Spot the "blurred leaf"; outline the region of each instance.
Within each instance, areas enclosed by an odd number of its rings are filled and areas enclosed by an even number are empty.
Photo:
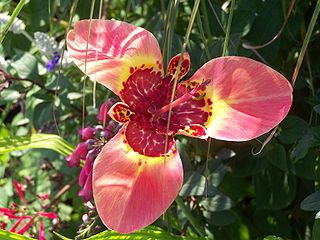
[[[223,181],[222,182],[219,186],[219,190],[220,190],[232,199],[237,202],[242,200],[243,198],[248,197],[252,197],[253,195],[253,187],[251,183],[244,178],[237,177],[232,173],[226,173],[226,174]]]
[[[35,238],[31,238],[27,237],[14,233],[0,229],[0,239],[7,240],[32,240]]]
[[[288,169],[288,165],[286,156],[286,152],[285,148],[281,145],[280,144],[276,144],[272,146],[273,148],[267,153],[267,157],[270,163],[282,170],[285,171],[289,170]]]
[[[234,175],[238,177],[244,177],[251,176],[258,173],[262,171],[269,165],[268,160],[264,152],[263,154],[255,156],[248,156],[248,158],[240,159],[240,161],[237,157],[230,160],[230,163],[232,167]]]
[[[316,149],[311,149],[304,158],[296,160],[293,165],[291,169],[291,173],[292,172],[296,175],[302,177],[306,179],[314,180],[315,178],[315,168],[316,160],[318,156],[318,153]]]
[[[64,139],[57,135],[51,134],[44,134],[39,133],[26,136],[13,136],[9,138],[0,138],[0,154],[14,151],[35,148],[41,148],[50,149],[56,151],[64,156],[70,155],[74,149],[72,145],[65,141]]]
[[[207,210],[213,212],[225,210],[227,210],[233,207],[234,204],[232,200],[228,197],[220,193],[212,197],[210,197],[206,198],[200,202],[200,205],[206,209]]]
[[[63,240],[73,240],[71,239],[66,237],[54,231],[52,232],[58,237]]]
[[[36,105],[34,109],[33,116],[33,122],[34,126],[36,129],[40,129],[43,125],[51,121],[53,121],[53,117],[52,102],[49,102],[45,101],[47,102],[42,102]]]
[[[254,19],[250,31],[246,36],[246,40],[250,42],[253,45],[259,45],[269,41],[276,35],[281,27],[283,20],[283,15],[281,9],[281,1],[275,0],[270,0],[266,1],[255,1],[256,10],[250,14],[254,14]],[[269,62],[273,62],[276,59],[278,51],[279,51],[280,41],[278,40],[269,45],[265,48],[259,49],[259,53]],[[249,19],[253,16],[248,15]]]
[[[313,107],[315,108],[313,108],[316,113],[319,114],[320,114],[320,104],[317,105]]]
[[[275,236],[268,236],[263,239],[264,240],[283,240],[283,238]]]
[[[202,175],[197,172],[188,172],[185,177],[185,182],[179,194],[181,196],[193,196],[191,195],[198,196],[213,196],[218,193],[218,190],[208,182],[206,183],[206,177]],[[206,184],[208,187],[208,190],[206,190]]]
[[[320,209],[320,191],[313,193],[305,198],[301,203],[300,208],[306,211],[319,211]]]
[[[163,240],[185,239],[186,240],[191,239],[189,240],[196,239],[202,239],[204,238],[188,237],[184,237],[172,235],[169,233],[160,228],[152,226],[150,226],[146,228],[136,232],[129,234],[122,234],[112,231],[107,230],[107,231],[102,232],[89,238],[86,239],[89,240],[95,240],[102,239],[100,240],[109,239],[131,239],[148,240],[152,239]]]
[[[19,77],[24,78],[28,78],[32,79],[36,81],[40,81],[38,79],[38,75],[37,60],[34,56],[27,52],[20,52],[14,57],[11,64],[16,70]]]
[[[291,231],[290,226],[287,219],[284,214],[278,211],[276,211],[256,210],[253,216],[254,222],[258,227],[264,234],[273,234],[286,238],[290,238],[290,233]]]
[[[304,158],[307,154],[310,148],[315,147],[320,145],[320,127],[312,127],[304,134],[293,149],[290,156],[293,160],[298,160]]]
[[[320,238],[320,219],[315,219],[313,226],[312,233],[312,240],[319,240]]]
[[[280,125],[280,132],[279,137],[280,141],[286,144],[291,144],[293,143],[301,137],[301,133],[305,132],[308,128],[308,124],[302,119],[298,117],[288,115],[283,121]]]
[[[0,92],[0,96],[1,98],[0,103],[4,104],[5,103],[15,102],[20,97],[20,93],[18,91],[9,89],[5,89]]]
[[[257,204],[257,208],[262,209],[280,209],[288,206],[293,200],[296,194],[296,181],[295,176],[291,175],[276,168],[271,166],[266,169],[261,172],[261,173],[254,175],[253,179],[257,200],[256,198]]]
[[[203,215],[207,220],[210,224],[217,226],[223,226],[231,224],[236,221],[236,216],[230,211],[223,211],[215,212],[203,211]]]

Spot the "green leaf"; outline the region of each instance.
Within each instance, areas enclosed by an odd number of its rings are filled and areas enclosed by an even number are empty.
[[[270,163],[282,170],[285,171],[289,170],[288,169],[288,166],[287,161],[286,152],[285,148],[281,145],[279,144],[275,144],[271,150],[266,154],[266,156]]]
[[[305,198],[301,203],[300,208],[306,211],[319,211],[320,209],[320,191],[313,193]]]
[[[290,157],[294,160],[298,160],[304,158],[307,154],[310,148],[315,147],[320,145],[320,127],[312,127],[314,128],[310,128],[302,137],[292,151]]]
[[[210,197],[205,199],[200,202],[200,205],[204,207],[207,210],[213,212],[219,211],[226,210],[230,209],[234,205],[232,200],[228,197],[220,193],[212,197]]]
[[[33,123],[35,128],[38,129],[42,127],[45,124],[51,121],[53,121],[53,117],[52,102],[48,102],[46,101],[40,103],[35,106],[33,114]]]
[[[320,114],[320,104],[317,105],[313,107],[315,108],[313,108],[316,113],[319,114]]]
[[[126,239],[131,240],[129,239],[149,240],[149,239],[166,240],[184,239],[186,240],[199,239],[203,239],[205,238],[185,237],[184,237],[172,235],[160,228],[152,226],[146,228],[136,232],[129,234],[121,234],[114,231],[110,231],[108,230],[100,233],[89,238],[86,239],[89,240],[95,240],[114,239]]]
[[[272,235],[266,237],[262,240],[283,240],[283,238]]]
[[[35,238],[31,238],[27,237],[14,233],[3,230],[0,229],[0,239],[11,240],[32,240]]]
[[[13,59],[13,61],[11,64],[16,70],[20,78],[30,78],[36,81],[38,80],[38,75],[37,60],[34,56],[27,52],[20,52],[20,53],[16,55]]]
[[[54,231],[52,232],[58,237],[63,240],[71,240],[71,239],[64,236]]]
[[[291,144],[293,143],[301,137],[301,133],[305,132],[308,128],[308,123],[306,122],[302,119],[298,117],[294,116],[287,116],[280,125],[280,131],[279,138],[283,144]]]
[[[15,90],[5,89],[3,90],[2,90],[0,94],[1,98],[1,103],[9,103],[15,101],[20,97],[20,93],[17,91]]]
[[[257,207],[260,209],[280,209],[288,206],[293,200],[296,194],[296,177],[292,175],[282,171],[277,168],[271,166],[266,169],[260,173],[254,176],[253,180],[257,199]]]
[[[315,219],[313,226],[312,233],[312,240],[316,240],[320,239],[320,219]]]
[[[231,212],[233,211],[223,211],[215,212],[203,211],[203,215],[207,220],[210,224],[217,226],[225,226],[233,223],[236,221],[236,217],[234,213]]]
[[[286,238],[286,239],[291,237],[290,236],[291,231],[290,226],[288,220],[284,214],[279,211],[257,210],[255,212],[253,216],[254,222],[261,231],[262,233],[267,234],[272,234]]]
[[[297,176],[299,176],[306,179],[314,180],[316,175],[315,172],[316,161],[318,154],[317,149],[316,148],[309,150],[309,151],[305,157],[301,159],[295,161],[293,165],[292,164],[291,172],[292,172]]]
[[[181,196],[193,196],[191,195],[198,196],[205,196],[205,195],[209,196],[213,196],[218,193],[218,191],[215,187],[208,183],[207,186],[208,186],[208,190],[206,190],[206,180],[204,176],[196,172],[190,172],[186,174],[185,178],[185,182],[179,194]]]
[[[39,133],[25,136],[13,136],[9,138],[0,138],[0,154],[13,151],[37,148],[51,149],[65,156],[69,155],[73,152],[74,147],[58,135],[50,134],[44,134]]]

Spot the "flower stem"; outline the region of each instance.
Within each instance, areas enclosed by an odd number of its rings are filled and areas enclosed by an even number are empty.
[[[181,1],[177,0],[172,0],[168,9],[167,15],[166,18],[166,22],[165,37],[163,47],[163,60],[164,70],[165,72],[171,56],[172,43],[174,26],[178,11],[179,3]]]
[[[182,47],[178,64],[174,78],[174,81],[171,96],[170,102],[170,106],[168,112],[168,117],[166,131],[165,147],[165,151],[163,152],[167,153],[168,151],[168,141],[171,118],[172,108],[172,103],[174,99],[176,88],[178,82],[178,78],[183,58],[183,56],[186,50],[186,48],[192,28],[198,9],[200,1],[201,0],[196,0],[193,7],[188,26]]]
[[[176,201],[177,204],[182,211],[193,227],[194,227],[201,237],[205,237],[206,235],[204,229],[201,227],[196,218],[194,218],[194,217],[189,209],[184,203],[181,197],[178,196],[175,201]]]
[[[300,68],[306,52],[307,47],[310,41],[312,33],[318,17],[320,10],[320,0],[318,0],[309,25],[307,31],[299,56],[297,62],[296,67],[295,67],[291,82],[292,86],[294,86],[299,73]]]
[[[226,33],[225,40],[223,46],[222,56],[226,56],[227,54],[227,50],[229,39],[230,32],[231,26],[233,15],[234,8],[235,4],[235,0],[232,0],[231,5],[230,11],[228,19]]]

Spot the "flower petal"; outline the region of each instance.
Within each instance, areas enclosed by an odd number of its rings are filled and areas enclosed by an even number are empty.
[[[281,74],[269,67],[259,62],[243,57],[221,57],[208,62],[196,72],[186,84],[197,83],[210,80],[205,92],[206,108],[209,113],[210,117],[205,125],[208,129],[208,136],[218,139],[236,141],[246,141],[257,137],[267,132],[279,124],[287,114],[290,108],[292,101],[292,88],[288,81]]]
[[[105,145],[95,161],[93,172],[93,193],[98,213],[105,225],[109,228],[122,233],[129,233],[142,228],[152,223],[164,213],[176,197],[183,181],[183,172],[181,160],[177,151],[173,151],[165,157],[147,157],[133,151],[123,140],[124,134],[123,128],[118,134]]]
[[[118,102],[112,106],[108,112],[109,116],[115,121],[119,123],[124,123],[130,120],[130,116],[134,113],[132,112],[131,112],[128,105],[122,102]]]
[[[199,124],[192,124],[188,126],[186,126],[182,129],[179,130],[177,134],[185,135],[186,136],[198,138],[203,139],[207,139],[208,137],[206,130],[206,128]]]
[[[160,133],[152,129],[147,129],[138,127],[134,123],[130,123],[125,127],[124,139],[123,141],[129,145],[132,150],[146,156],[157,157],[165,154],[165,146],[166,136],[164,133]],[[168,136],[168,152],[171,152],[174,147],[174,140],[173,136]]]
[[[184,53],[179,72],[178,80],[179,78],[179,80],[183,78],[188,72],[190,68],[190,57],[188,53],[186,53],[188,52]],[[172,76],[172,78],[174,78],[178,65],[180,58],[181,54],[177,54],[177,55],[173,57],[170,61],[168,65],[168,68],[166,76]]]
[[[88,39],[89,20],[83,20],[76,23],[74,29],[68,33],[67,40],[68,50],[75,63],[79,68],[93,79],[95,79],[118,95],[128,77],[138,69],[151,67],[157,71],[162,71],[162,56],[158,42],[152,34],[144,29],[124,22],[112,20],[92,20],[90,27],[90,39]],[[87,49],[87,41],[89,42]]]
[[[24,195],[22,188],[22,185],[19,183],[14,179],[13,182],[13,184],[20,198],[23,202],[26,207],[27,205],[27,203],[25,198]]]

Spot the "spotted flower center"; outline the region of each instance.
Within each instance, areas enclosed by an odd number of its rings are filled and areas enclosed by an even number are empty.
[[[204,130],[194,126],[195,124],[202,125],[208,120],[208,113],[204,110],[205,102],[204,98],[201,94],[209,81],[205,81],[202,85],[188,87],[181,84],[178,84],[173,102],[170,105],[170,100],[173,86],[172,75],[163,78],[160,72],[156,72],[151,69],[140,69],[133,73],[123,85],[123,89],[120,92],[120,96],[123,102],[118,103],[113,106],[109,113],[112,118],[121,123],[129,122],[125,135],[127,142],[133,149],[141,154],[152,156],[158,156],[165,154],[164,143],[170,106],[172,109],[170,126],[169,131],[170,141],[173,141],[173,137],[179,130],[183,130],[190,134],[203,134]]]

